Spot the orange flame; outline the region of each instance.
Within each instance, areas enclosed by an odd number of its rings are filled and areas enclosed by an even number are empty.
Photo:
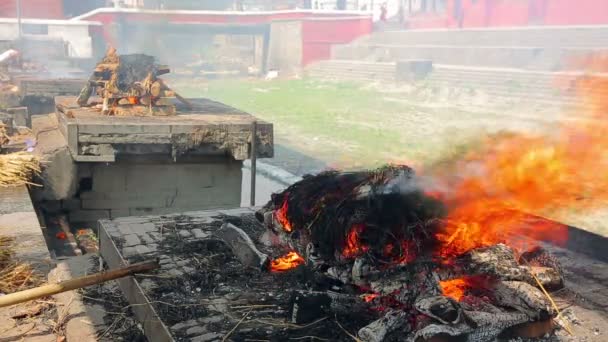
[[[494,285],[492,279],[482,276],[463,276],[465,277],[447,280],[439,282],[440,288],[444,296],[452,298],[457,301],[461,301],[467,293],[471,290],[479,290],[477,291],[487,290],[491,289]]]
[[[127,98],[129,102],[129,104],[134,105],[138,104],[139,102],[138,97],[132,96],[131,96],[127,97]]]
[[[466,291],[469,287],[469,283],[463,278],[453,279],[444,281],[440,281],[440,287],[442,292],[444,296],[452,298],[456,300],[456,301],[460,301],[465,295]]]
[[[348,233],[347,238],[345,242],[345,246],[342,252],[342,255],[347,258],[353,258],[359,256],[369,250],[369,247],[361,244],[359,235],[364,231],[365,225],[361,224],[357,224],[352,227]]]
[[[367,303],[371,302],[380,295],[376,294],[365,294],[363,295],[362,296],[363,300]]]
[[[441,195],[434,190],[431,194],[442,198],[449,208],[446,224],[436,236],[441,244],[438,254],[444,257],[459,255],[475,248],[504,242],[518,249],[531,248],[527,241],[521,239],[521,235],[564,243],[567,239],[566,226],[550,222],[530,224],[528,219],[530,215],[552,215],[558,209],[591,209],[605,203],[608,199],[608,140],[608,98],[601,95],[608,90],[608,77],[588,77],[576,86],[586,91],[596,89],[590,95],[598,94],[585,101],[590,106],[570,122],[564,122],[559,132],[553,136],[529,136],[521,134],[503,135],[487,141],[484,149],[470,154],[465,162],[455,163],[441,170],[435,175],[441,184]],[[608,57],[602,60],[608,66]]]
[[[282,206],[277,210],[275,212],[275,216],[276,220],[280,223],[285,231],[289,233],[293,230],[292,226],[288,218],[287,219],[288,204],[288,200],[286,195],[285,197]]]
[[[270,268],[270,272],[283,272],[295,268],[300,265],[304,263],[305,261],[299,254],[293,251],[281,257],[275,259],[271,261]]]

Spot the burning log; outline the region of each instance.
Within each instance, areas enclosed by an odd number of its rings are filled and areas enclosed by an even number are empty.
[[[361,172],[346,172],[328,171],[315,176],[307,176],[301,181],[294,184],[281,193],[272,195],[271,201],[257,213],[257,218],[275,232],[288,235],[292,240],[296,240],[293,245],[302,255],[308,242],[313,243],[318,254],[325,260],[348,260],[367,253],[376,263],[403,262],[413,259],[415,254],[431,250],[432,237],[444,209],[441,203],[431,197],[426,196],[416,183],[412,169],[406,166],[388,166],[377,170]]]

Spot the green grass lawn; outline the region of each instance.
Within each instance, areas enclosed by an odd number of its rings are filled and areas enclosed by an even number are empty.
[[[277,142],[325,161],[330,165],[345,168],[373,167],[390,162],[413,162],[424,164],[455,153],[459,153],[471,138],[495,124],[496,117],[454,109],[414,105],[405,95],[386,93],[349,83],[331,83],[308,80],[278,80],[272,81],[222,80],[201,84],[174,82],[174,87],[187,97],[207,97],[230,105],[253,114],[260,118],[273,123]]]
[[[462,107],[442,106],[433,106],[433,102],[424,104],[413,96],[395,92],[381,92],[361,85],[346,83],[325,83],[307,80],[244,81],[232,80],[224,80],[205,83],[170,82],[173,87],[187,97],[208,97],[246,111],[274,124],[276,142],[326,162],[331,166],[346,169],[378,166],[390,162],[405,162],[416,167],[456,157],[477,145],[479,135],[501,131],[520,131],[537,133],[541,129],[547,129],[552,118],[542,113],[543,121],[536,120],[540,114],[514,108],[507,112],[477,110],[472,103],[469,110],[457,109]],[[593,215],[585,214],[583,218],[575,213],[556,213],[553,217],[608,236],[608,229],[605,219],[608,211],[604,210]]]

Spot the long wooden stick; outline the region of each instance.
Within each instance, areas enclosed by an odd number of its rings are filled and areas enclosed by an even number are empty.
[[[26,290],[5,295],[0,297],[0,308],[17,304],[60,293],[93,285],[135,274],[153,270],[159,267],[158,260],[150,261],[138,263],[122,268],[117,269],[76,278],[53,284],[50,284]]]

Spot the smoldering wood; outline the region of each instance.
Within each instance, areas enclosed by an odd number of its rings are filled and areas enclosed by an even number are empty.
[[[399,310],[389,309],[381,318],[372,322],[358,331],[358,337],[365,342],[381,342],[385,340],[387,336],[398,331],[401,336],[409,332],[408,321],[409,316],[404,310]]]
[[[361,317],[371,317],[369,311],[370,305],[362,300],[359,296],[340,293],[333,291],[311,291],[300,290],[292,292],[290,302],[289,317],[292,323],[299,324],[306,324],[318,319],[326,315],[340,314],[349,315],[357,315]]]
[[[511,308],[527,315],[532,320],[545,320],[551,317],[555,314],[554,310],[545,295],[537,288],[525,282],[511,281],[502,281],[493,288],[493,293],[496,303],[501,306]]]
[[[270,259],[267,255],[259,251],[247,233],[246,233],[241,229],[230,223],[224,223],[220,229],[216,230],[213,234],[215,237],[226,243],[236,257],[244,266],[256,268],[260,270],[267,270],[269,265]]]
[[[456,301],[448,297],[442,296],[431,296],[433,297],[420,298],[416,301],[415,306],[416,310],[429,316],[444,324],[453,325],[457,324],[463,321],[463,310]]]
[[[489,247],[474,249],[457,258],[446,267],[441,267],[436,271],[441,280],[446,280],[458,278],[465,276],[483,275],[497,278],[503,280],[524,281],[536,287],[536,281],[534,275],[538,278],[542,285],[552,290],[562,289],[564,282],[563,276],[559,270],[551,267],[531,266],[522,266],[516,259],[514,251],[505,244],[497,244]]]
[[[321,256],[328,260],[354,258],[364,253],[373,255],[374,260],[389,262],[404,257],[404,253],[414,254],[428,252],[434,231],[438,226],[437,218],[442,217],[444,209],[440,202],[426,195],[418,186],[412,169],[406,166],[387,166],[376,170],[353,172],[326,171],[314,176],[307,176],[280,193],[273,195],[271,201],[259,211],[257,217],[262,220],[267,212],[282,212],[292,226],[292,230],[288,233],[276,219],[268,228],[299,239],[303,236],[309,237],[310,241],[302,241],[301,244],[314,243]],[[343,254],[349,238],[358,227],[362,230],[357,238],[363,248],[348,255]],[[408,248],[402,247],[402,242],[409,242]],[[394,247],[388,250],[384,247],[391,243]]]

